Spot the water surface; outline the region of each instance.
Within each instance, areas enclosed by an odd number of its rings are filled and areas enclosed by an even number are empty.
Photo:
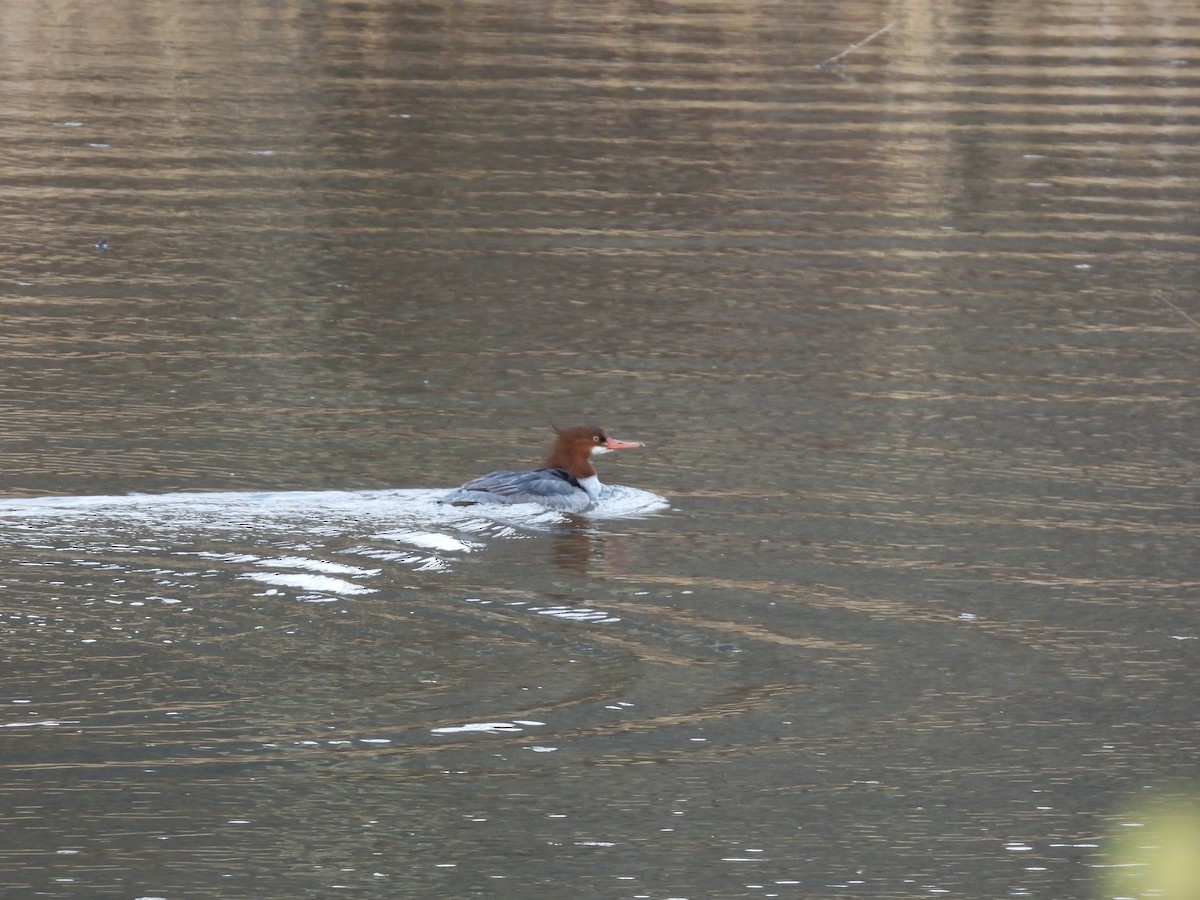
[[[1098,897],[1109,832],[1133,797],[1197,780],[1197,511],[1197,115],[1200,18],[1189,4],[778,4],[208,3],[167,10],[116,0],[104,5],[7,3],[0,12],[5,241],[0,244],[0,383],[6,499],[1,501],[0,886],[14,896],[717,897]],[[478,514],[436,506],[435,493],[490,469],[536,464],[552,423],[596,422],[649,447],[599,461],[618,515]],[[815,66],[893,21],[890,30],[823,69]]]

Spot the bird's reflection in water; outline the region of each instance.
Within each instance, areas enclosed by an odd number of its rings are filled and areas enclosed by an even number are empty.
[[[636,557],[636,538],[631,535],[598,532],[590,523],[573,522],[571,527],[555,536],[552,549],[552,562],[559,569],[577,574],[609,576],[629,574],[633,562]]]

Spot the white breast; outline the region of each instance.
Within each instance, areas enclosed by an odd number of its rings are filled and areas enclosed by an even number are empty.
[[[585,490],[592,502],[596,502],[600,498],[603,488],[598,476],[593,475],[585,478],[579,479],[579,483]]]

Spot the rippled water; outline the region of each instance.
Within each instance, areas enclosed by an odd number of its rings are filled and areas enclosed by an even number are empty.
[[[1198,303],[1195,295],[1200,16],[1189,3],[470,4],[386,2],[151,5],[117,0],[0,6],[4,239],[0,244],[0,405],[5,473],[0,512],[0,889],[13,896],[222,897],[1099,897],[1111,834],[1135,797],[1197,782]],[[592,420],[649,447],[599,462],[610,495],[589,517],[440,507],[436,492],[493,468],[534,464],[550,427]]]

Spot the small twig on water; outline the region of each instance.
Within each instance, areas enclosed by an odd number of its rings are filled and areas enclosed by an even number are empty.
[[[1189,323],[1200,331],[1200,322],[1195,318],[1168,299],[1159,292],[1155,292],[1154,296],[1189,322]]]
[[[836,63],[850,53],[862,47],[891,30],[897,24],[897,20],[893,20],[872,34],[857,43],[853,44],[841,52],[820,63],[816,64],[815,68],[824,69],[832,63]]]

